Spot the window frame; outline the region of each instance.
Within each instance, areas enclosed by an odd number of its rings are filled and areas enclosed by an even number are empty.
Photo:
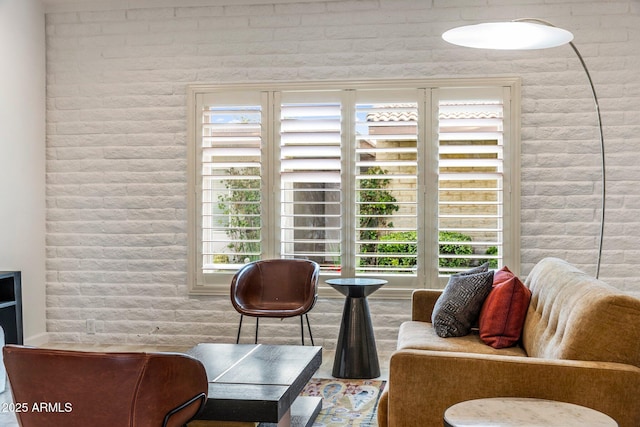
[[[277,92],[294,91],[404,89],[427,89],[423,105],[418,105],[424,120],[424,126],[419,125],[418,144],[423,144],[424,154],[418,156],[418,173],[420,177],[418,191],[418,202],[428,206],[438,206],[438,112],[437,101],[431,97],[433,89],[493,87],[502,87],[505,115],[503,123],[504,147],[504,215],[503,264],[508,266],[517,275],[520,271],[520,113],[521,79],[517,77],[488,77],[484,78],[352,81],[219,84],[192,84],[187,86],[187,172],[188,178],[187,237],[188,251],[187,268],[188,292],[192,295],[227,295],[232,274],[216,273],[213,281],[208,281],[201,269],[202,257],[200,185],[201,147],[199,124],[201,113],[198,109],[198,97],[218,92],[241,91],[273,91]],[[418,233],[418,246],[425,249],[418,260],[418,272],[415,276],[403,278],[382,288],[372,296],[379,298],[409,298],[414,289],[443,289],[449,277],[438,275],[438,209],[423,209],[418,218],[418,230],[423,229],[423,233]],[[274,225],[280,209],[272,199],[263,209],[266,226]],[[279,236],[265,236],[264,257],[274,257]],[[263,133],[274,140],[278,127],[274,117],[270,116],[263,124]],[[338,296],[340,295],[323,281],[336,276],[321,273],[320,296]],[[274,188],[274,168],[263,177],[263,188]],[[276,147],[263,147],[263,161],[270,162]],[[348,169],[352,169],[355,163],[347,148],[343,148]],[[353,215],[353,208],[346,203],[343,217]],[[352,113],[347,111],[345,122],[350,122]],[[342,253],[350,254],[353,249],[345,247]],[[347,178],[347,186],[353,178]],[[353,202],[353,194],[347,198]]]

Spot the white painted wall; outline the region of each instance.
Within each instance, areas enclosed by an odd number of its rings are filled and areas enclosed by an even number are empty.
[[[559,256],[593,274],[597,244],[599,205],[599,157],[595,114],[585,75],[569,46],[544,51],[514,52],[479,51],[450,46],[439,38],[444,30],[466,23],[527,17],[542,18],[573,31],[599,92],[605,130],[609,186],[605,250],[601,278],[625,290],[640,290],[640,187],[638,183],[640,156],[640,20],[638,0],[584,1],[580,0],[459,2],[441,0],[283,1],[170,1],[129,0],[49,7],[47,17],[48,92],[47,103],[47,273],[48,279],[47,326],[53,341],[135,342],[184,345],[202,341],[234,341],[237,318],[227,298],[188,297],[186,282],[186,84],[194,82],[206,83],[493,76],[522,76],[522,272],[527,273],[535,262],[546,256]],[[384,349],[394,348],[398,325],[409,317],[409,301],[372,300],[377,337]],[[322,299],[311,316],[317,341],[330,348],[334,344],[342,308],[342,299]],[[266,323],[263,336],[279,342],[296,342],[298,323]],[[96,319],[97,335],[86,335],[85,319]]]
[[[0,0],[0,271],[22,270],[24,335],[26,343],[38,343],[45,340],[45,126],[45,45],[44,10],[40,0]]]

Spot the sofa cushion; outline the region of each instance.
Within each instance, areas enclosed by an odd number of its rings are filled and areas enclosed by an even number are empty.
[[[491,354],[515,356],[526,356],[525,352],[520,346],[515,346],[507,348],[497,349],[488,346],[481,341],[477,330],[473,330],[465,336],[460,337],[444,338],[438,336],[433,328],[431,323],[416,321],[406,321],[400,327],[398,337],[397,350],[409,349],[442,351],[487,354]]]
[[[479,320],[479,333],[483,342],[495,348],[502,348],[509,347],[517,343],[520,338],[531,295],[529,290],[506,266],[494,274],[493,287],[481,309]]]
[[[488,263],[466,272],[452,275],[440,298],[436,302],[432,316],[432,322],[436,332],[441,337],[460,337],[469,333],[473,324],[477,321],[483,302],[491,290],[493,279],[493,271],[487,271]]]
[[[533,357],[614,362],[631,364],[640,367],[640,300],[600,281],[559,259],[553,258],[546,258],[536,264],[527,277],[525,283],[532,293],[522,335],[522,343],[528,355]]]

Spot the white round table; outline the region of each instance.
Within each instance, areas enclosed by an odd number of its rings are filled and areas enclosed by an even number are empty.
[[[488,398],[465,401],[452,406],[445,411],[444,418],[444,427],[565,427],[617,427],[618,425],[611,417],[590,408],[568,403],[541,399],[527,398],[508,398]]]

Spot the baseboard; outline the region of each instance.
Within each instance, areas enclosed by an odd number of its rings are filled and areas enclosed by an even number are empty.
[[[48,336],[49,335],[46,332],[25,338],[24,337],[23,341],[25,345],[34,346],[39,346],[45,344],[49,341]]]

